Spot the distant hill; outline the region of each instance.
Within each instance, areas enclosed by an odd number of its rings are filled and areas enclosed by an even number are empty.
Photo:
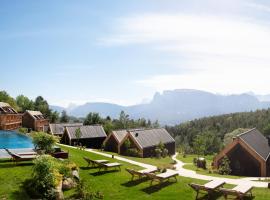
[[[105,103],[88,103],[74,108],[67,112],[71,115],[79,117],[84,117],[90,112],[99,112],[104,118],[108,115],[114,118],[118,118],[120,111],[123,110],[130,115],[131,118],[140,118],[142,117],[154,120],[158,119],[161,124],[165,124],[172,125],[198,118],[217,115],[239,112],[254,111],[256,110],[270,107],[270,102],[265,101],[263,102],[259,101],[258,98],[250,94],[228,95],[219,95],[199,90],[179,89],[180,90],[166,91],[162,93],[156,93],[150,103],[131,106],[123,106],[115,104]],[[61,109],[61,107],[56,107],[56,109]]]

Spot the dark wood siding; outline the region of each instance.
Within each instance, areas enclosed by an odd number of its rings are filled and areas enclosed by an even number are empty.
[[[78,140],[76,139],[71,140],[71,145],[73,146],[78,145],[78,144],[86,147],[89,148],[101,149],[103,143],[105,139],[105,137],[101,138],[102,137],[98,138],[83,138]]]
[[[27,113],[26,113],[23,115],[22,122],[23,127],[30,128],[33,130],[35,130],[35,123],[33,118]]]
[[[109,139],[106,141],[105,148],[106,151],[114,152],[118,153],[118,143],[116,139],[111,135]]]
[[[154,157],[155,155],[155,150],[156,146],[151,146],[153,147],[148,147],[143,149],[143,157]],[[175,153],[175,142],[170,143],[164,144],[165,148],[168,150],[168,154],[170,155],[174,155]]]
[[[234,175],[245,176],[257,177],[261,176],[261,170],[260,172],[261,167],[259,162],[251,155],[240,145],[239,144],[235,146],[227,155],[230,161],[230,166],[232,170],[232,173],[230,173]]]

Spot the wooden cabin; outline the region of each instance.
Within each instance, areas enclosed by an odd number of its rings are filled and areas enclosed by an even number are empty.
[[[112,131],[107,137],[104,142],[104,150],[107,151],[119,153],[120,151],[120,144],[127,134],[128,133],[127,130],[119,130],[115,131]]]
[[[125,141],[129,140],[130,144],[130,148],[136,149],[139,157],[154,157],[155,155],[155,150],[157,146],[161,143],[163,143],[168,152],[169,155],[174,155],[176,147],[175,146],[175,141],[169,133],[163,128],[157,128],[155,129],[145,129],[129,130],[126,135],[122,140],[119,145],[118,152],[120,154],[125,154],[126,149],[125,148]]]
[[[11,107],[8,103],[0,102],[0,130],[14,130],[20,128],[22,125],[22,114],[19,114],[15,109]]]
[[[48,133],[49,133],[55,136],[62,137],[64,133],[66,127],[78,127],[83,126],[83,123],[50,123],[48,129]]]
[[[238,135],[234,138],[232,142],[225,147],[214,159],[213,166],[218,169],[218,168],[221,163],[224,156],[227,156],[230,161],[230,166],[232,171],[232,175],[246,176],[257,177],[263,177],[270,176],[270,163],[269,159],[270,151],[270,140],[268,139],[261,133],[255,128],[248,131]]]
[[[85,146],[88,148],[94,148],[99,149],[101,148],[103,143],[107,136],[102,126],[98,125],[92,125],[90,126],[70,127],[65,127],[65,130],[63,135],[61,139],[61,143],[73,146],[79,145],[81,146]],[[81,135],[78,139],[76,136],[76,130],[79,129],[80,129]]]
[[[47,128],[49,124],[49,120],[46,119],[40,111],[33,111],[27,110],[23,115],[22,121],[23,127],[29,128],[33,130],[34,131],[46,131],[45,128],[46,126]]]

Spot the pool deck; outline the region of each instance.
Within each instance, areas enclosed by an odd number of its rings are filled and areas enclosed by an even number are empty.
[[[15,153],[28,152],[32,152],[32,151],[34,152],[32,148],[18,148],[16,149],[9,149],[10,151]],[[4,159],[11,158],[11,156],[7,153],[5,149],[0,149],[0,159]]]

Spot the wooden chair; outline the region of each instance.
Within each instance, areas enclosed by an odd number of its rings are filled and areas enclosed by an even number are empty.
[[[114,168],[119,170],[120,172],[121,170],[121,164],[119,163],[107,163],[97,162],[94,164],[98,165],[99,169],[100,172],[103,168],[104,171],[106,171],[110,168]]]
[[[151,187],[154,181],[155,182],[159,182],[157,183],[161,184],[166,181],[169,181],[170,178],[175,178],[175,182],[177,182],[177,178],[176,177],[178,176],[178,172],[171,170],[167,169],[167,171],[163,173],[157,174],[151,173],[147,173],[146,171],[145,175],[151,180],[150,185]]]
[[[226,200],[229,195],[236,196],[237,198],[238,199],[242,199],[249,194],[251,198],[252,196],[252,192],[253,186],[248,185],[244,185],[244,184],[242,185],[238,185],[232,189],[230,189],[220,188],[219,190],[223,195]]]
[[[218,190],[218,188],[222,187],[225,183],[226,182],[218,180],[214,180],[212,181],[211,181],[203,185],[192,183],[189,184],[190,187],[195,190],[197,194],[196,195],[196,199],[197,199],[200,192],[200,191],[204,191],[208,193],[208,198],[209,200],[213,193],[214,192]]]
[[[93,166],[91,167],[96,167],[99,165],[96,163],[107,163],[110,161],[106,160],[93,160],[86,157],[83,157],[83,158],[88,164],[88,166],[86,167]]]
[[[131,177],[131,181],[133,181],[135,177],[139,177],[137,178],[140,179],[146,176],[145,172],[146,173],[153,173],[157,171],[156,169],[146,169],[137,171],[133,169],[126,168],[126,171],[131,174],[132,178]]]
[[[36,155],[20,155],[12,153],[11,156],[12,156],[12,160],[17,164],[18,162],[25,161],[29,161],[33,160],[38,156]]]
[[[10,151],[7,149],[5,149],[11,157],[12,161],[16,163],[14,164],[16,164],[21,161],[29,161],[34,160],[37,156],[37,155],[35,152],[34,154],[31,152],[32,153],[28,152],[22,152],[22,154],[20,154],[14,153]]]

